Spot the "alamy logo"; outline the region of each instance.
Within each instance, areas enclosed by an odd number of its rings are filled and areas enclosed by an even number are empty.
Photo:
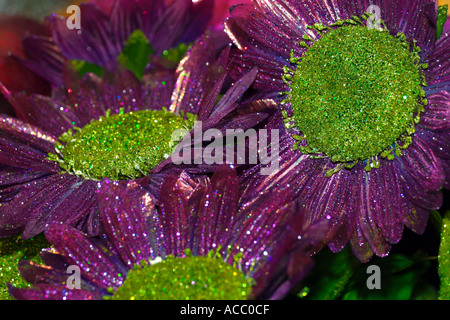
[[[66,24],[67,28],[71,30],[76,29],[81,29],[81,11],[79,6],[75,5],[72,5],[67,8],[66,12],[67,14],[71,14],[68,18],[66,22]]]
[[[366,285],[369,290],[377,289],[381,289],[381,271],[379,266],[375,265],[369,265],[366,271],[367,274],[371,274],[368,278],[366,282]]]
[[[68,289],[81,289],[81,274],[80,267],[79,267],[75,265],[71,265],[67,268],[66,273],[71,275],[67,278],[66,285]]]
[[[376,29],[380,30],[382,29],[381,24],[381,8],[375,5],[370,5],[366,10],[366,12],[371,14],[372,15],[368,17],[367,22],[367,28],[372,29]]]

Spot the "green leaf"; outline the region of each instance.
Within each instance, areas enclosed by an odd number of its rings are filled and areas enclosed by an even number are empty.
[[[193,43],[188,44],[182,43],[176,47],[165,50],[164,51],[162,55],[165,58],[178,64],[182,59],[191,46],[192,44]]]
[[[19,288],[26,288],[30,286],[30,284],[22,278],[18,269],[18,264],[21,259],[31,261],[39,264],[43,264],[39,254],[42,248],[50,247],[50,245],[42,234],[28,240],[24,240],[19,236],[14,236],[0,239],[0,300],[11,300],[13,299],[9,294],[7,287],[8,282],[9,283]]]
[[[141,80],[144,74],[145,69],[148,64],[150,60],[149,56],[154,53],[153,49],[149,41],[143,32],[139,30],[135,30],[131,35],[127,41],[125,46],[121,54],[117,58],[118,62],[122,63],[126,68],[133,72],[138,79]]]
[[[440,277],[441,283],[439,295],[439,299],[446,300],[450,300],[450,211],[446,211],[443,221],[441,235],[441,240],[438,259],[439,264],[438,271]]]
[[[87,62],[79,60],[72,60],[71,62],[73,67],[77,70],[78,74],[82,77],[87,73],[93,73],[100,77],[102,76],[103,72],[103,68],[100,66]]]
[[[437,35],[436,39],[439,39],[443,32],[445,23],[447,19],[448,5],[446,4],[438,7],[437,26]]]
[[[305,284],[308,288],[308,292],[301,292],[301,296],[306,296],[308,300],[330,300],[337,299],[343,291],[356,270],[357,270],[360,263],[348,247],[347,247],[338,253],[334,253],[329,250],[325,249],[320,252],[315,256],[315,266],[310,276],[306,279]]]
[[[421,276],[425,273],[430,266],[430,261],[421,253],[419,253],[411,258],[400,254],[395,254],[391,256],[384,258],[375,259],[375,261],[362,264],[360,269],[351,280],[346,291],[343,295],[343,300],[409,300],[413,298],[413,293],[415,292],[416,284],[421,280]],[[381,284],[381,289],[369,289],[367,286],[367,279],[372,275],[366,271],[370,265],[377,265],[380,269],[381,276],[380,280]]]
[[[431,210],[429,220],[430,222],[436,230],[438,234],[441,232],[443,221],[443,219],[440,212],[436,210]]]

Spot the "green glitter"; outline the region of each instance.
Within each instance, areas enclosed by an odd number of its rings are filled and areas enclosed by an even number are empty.
[[[438,7],[438,11],[437,24],[436,22],[437,28],[436,39],[439,39],[443,33],[445,22],[446,24],[447,18],[448,8],[448,4],[446,4]]]
[[[438,273],[439,273],[441,284],[440,283],[439,299],[444,300],[450,300],[450,211],[447,211],[443,219],[441,235],[441,240],[438,259],[439,263]]]
[[[137,266],[129,272],[125,281],[113,294],[112,299],[117,300],[240,300],[249,298],[252,288],[253,280],[245,275],[234,265],[227,264],[219,255],[212,251],[206,256],[193,256],[188,250],[185,258],[177,258],[170,256],[160,262],[153,264],[143,263],[143,267]]]
[[[293,113],[290,117],[285,114],[287,128],[297,127],[304,136],[297,136],[294,149],[299,149],[304,153],[331,158],[332,162],[347,163],[326,174],[329,176],[345,167],[351,167],[359,161],[368,160],[367,170],[380,166],[378,156],[392,160],[396,156],[401,156],[401,149],[406,148],[411,142],[411,136],[414,132],[414,124],[420,120],[419,115],[426,104],[422,87],[425,83],[421,71],[427,65],[419,63],[420,48],[413,46],[412,53],[404,35],[400,33],[395,37],[390,35],[387,29],[370,29],[364,26],[360,19],[353,18],[351,23],[346,20],[336,24],[340,28],[334,29],[320,25],[308,27],[318,32],[322,36],[300,57],[296,57],[291,54],[291,63],[298,65],[295,71],[285,68],[284,81],[289,84],[292,90],[286,93],[290,96],[284,101],[292,104]],[[304,40],[313,41],[310,36]],[[302,144],[304,139],[308,145]]]
[[[145,176],[155,166],[170,156],[176,144],[172,139],[173,132],[178,129],[185,129],[189,131],[193,128],[196,116],[191,114],[181,115],[175,115],[166,109],[160,110],[148,110],[125,113],[122,108],[118,114],[110,115],[109,113],[82,128],[75,128],[76,132],[70,130],[62,135],[59,139],[62,143],[56,143],[56,154],[49,154],[49,159],[59,162],[61,168],[69,173],[93,180],[99,180],[103,178],[109,178],[113,180],[134,179]]]
[[[20,236],[16,236],[0,239],[0,300],[13,300],[8,291],[7,286],[8,283],[20,288],[27,288],[31,285],[23,279],[18,269],[18,264],[20,260],[25,260],[32,261],[39,264],[43,264],[42,260],[40,259],[39,254],[42,248],[46,248],[50,246],[43,235],[40,235],[36,237],[26,240],[21,239]]]

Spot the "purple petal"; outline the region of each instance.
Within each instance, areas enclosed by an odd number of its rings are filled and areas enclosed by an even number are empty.
[[[441,131],[448,132],[450,129],[450,92],[442,91],[431,95],[426,98],[429,100],[429,105],[425,112],[421,116],[421,121],[420,123],[428,129],[435,131]]]
[[[63,255],[68,263],[80,267],[82,277],[99,287],[105,289],[110,287],[115,288],[119,287],[123,283],[124,278],[121,274],[119,268],[109,260],[106,254],[98,248],[86,237],[82,233],[63,224],[53,224],[45,233],[47,239],[61,255]]]
[[[425,58],[426,62],[428,62],[428,68],[426,73],[425,73],[428,85],[426,89],[428,95],[440,91],[450,91],[450,31],[442,35],[436,43],[434,50],[428,54]]]
[[[123,47],[133,32],[138,29],[143,25],[143,19],[142,14],[136,2],[127,0],[116,0],[113,7],[109,18],[111,27],[111,39],[112,39]]]
[[[198,215],[197,226],[194,237],[195,245],[198,246],[198,255],[206,255],[208,251],[216,249],[230,236],[230,231],[233,230],[237,217],[236,215],[239,189],[237,176],[235,170],[227,165],[222,165],[216,170],[211,179],[211,183],[208,187],[200,203]]]
[[[67,290],[66,285],[59,284],[61,285],[40,285],[36,286],[32,289],[21,289],[8,285],[8,289],[10,293],[15,299],[20,300],[101,300],[104,294],[100,292],[91,292],[83,289]]]
[[[39,128],[11,117],[0,116],[0,137],[8,138],[16,140],[33,148],[41,151],[46,153],[53,152],[56,144],[57,138]]]
[[[0,137],[0,164],[22,169],[28,169],[32,171],[38,171],[52,173],[60,172],[61,170],[56,162],[46,159],[48,154],[21,143],[16,142],[10,138],[6,139]]]
[[[212,113],[210,117],[214,117],[223,118],[233,110],[229,106],[233,106],[236,101],[240,99],[243,94],[251,85],[255,79],[258,72],[256,68],[250,71],[237,81],[233,85],[224,95],[220,100]]]
[[[152,256],[152,251],[150,247],[150,239],[144,218],[144,214],[152,214],[147,208],[154,208],[151,197],[143,191],[141,195],[134,194],[130,197],[131,190],[127,190],[123,185],[106,180],[101,183],[101,188],[98,192],[98,198],[102,222],[108,237],[121,257],[130,268],[139,263],[142,259],[147,259]],[[149,201],[151,203],[144,203]]]
[[[413,143],[403,152],[403,156],[396,158],[397,168],[401,178],[401,181],[410,183],[404,184],[404,188],[410,188],[414,185],[420,186],[420,189],[426,192],[438,192],[442,186],[444,179],[444,173],[440,162],[436,157],[428,145],[420,138],[416,135],[413,139]]]
[[[78,180],[75,184],[73,181],[62,187],[61,191],[58,192],[50,191],[46,197],[46,201],[40,205],[37,205],[35,209],[36,213],[26,226],[22,236],[25,238],[30,238],[45,231],[51,223],[55,223],[59,222],[75,227],[85,217],[90,215],[97,214],[98,207],[95,195],[95,182],[88,180],[82,180],[74,178],[73,180]]]
[[[293,46],[293,41],[299,41],[305,31],[305,26],[302,26],[298,17],[294,18],[290,16],[286,16],[278,17],[273,14],[281,11],[267,11],[263,12],[255,10],[252,4],[246,5],[238,5],[232,8],[231,13],[232,18],[226,21],[226,29],[231,37],[241,50],[245,48],[249,53],[253,54],[264,53],[283,63],[290,57],[291,48],[298,57],[305,50],[299,46]],[[275,4],[271,7],[276,10],[278,6],[283,6],[283,3]],[[283,12],[288,14],[287,10]]]
[[[253,87],[267,91],[286,91],[289,87],[284,83],[282,78],[283,72],[283,66],[288,64],[283,64],[269,56],[263,54],[259,55],[247,54],[248,53],[234,50],[231,50],[230,57],[230,64],[228,69],[231,77],[234,79],[238,79],[244,74],[250,71],[252,68],[257,67],[258,71],[258,74],[253,84]]]
[[[213,10],[215,5],[215,1],[221,1],[219,0],[201,0],[193,4],[191,21],[183,32],[182,36],[178,40],[179,43],[190,43],[196,40],[205,30],[210,20],[213,15]]]
[[[209,33],[206,33],[195,42],[179,65],[177,70],[178,78],[172,98],[172,103],[170,108],[172,112],[177,113],[181,111],[197,114],[201,108],[203,100],[207,98],[209,94],[216,94],[216,92],[211,92],[216,82],[225,71],[225,66],[218,64],[215,60],[214,42],[212,41]],[[221,59],[219,63],[223,63]]]
[[[417,127],[416,135],[420,137],[430,148],[433,152],[438,158],[443,159],[450,160],[450,136],[449,132],[435,132],[427,130],[423,130]]]
[[[24,39],[23,42],[24,49],[29,59],[21,61],[25,66],[54,85],[59,86],[63,85],[62,70],[63,68],[64,58],[59,47],[54,42],[52,38],[41,36],[31,36]]]
[[[66,27],[66,18],[61,17],[54,15],[50,17],[49,21],[55,43],[59,46],[64,56],[69,59],[81,60],[105,67],[109,61],[113,60],[120,54],[122,47],[119,39],[113,39],[111,33],[108,17],[94,5],[89,3],[84,3],[80,5],[82,21],[82,29],[79,30],[75,29],[72,30]]]
[[[36,209],[40,206],[51,202],[51,199],[63,196],[65,190],[75,183],[78,178],[73,176],[60,174],[52,174],[52,175],[33,181],[27,183],[23,185],[19,186],[19,191],[14,199],[10,202],[0,207],[0,225],[2,230],[5,230],[19,228],[31,222],[34,217],[40,213]]]
[[[159,22],[155,29],[154,36],[151,43],[156,54],[162,54],[164,50],[176,46],[176,45],[188,27],[192,17],[193,4],[191,0],[174,0],[164,11],[158,22]]]
[[[18,118],[30,124],[40,128],[52,135],[58,137],[70,129],[76,124],[78,123],[78,119],[74,114],[70,107],[60,103],[48,97],[34,94],[30,96],[26,96],[22,94],[11,94],[7,97],[9,101],[13,106],[16,114]]]
[[[365,205],[362,210],[366,210],[376,226],[380,231],[386,241],[392,244],[397,243],[401,238],[403,230],[404,217],[405,213],[402,206],[403,201],[401,189],[395,166],[395,164],[386,160],[381,163],[380,168],[365,174],[365,192],[364,197],[365,201]],[[374,247],[374,252],[378,254],[377,250]]]

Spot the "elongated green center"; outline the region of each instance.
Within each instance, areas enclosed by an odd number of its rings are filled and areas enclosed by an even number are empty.
[[[395,141],[405,135],[414,124],[414,119],[422,108],[421,102],[424,92],[421,86],[422,80],[416,54],[410,52],[409,43],[397,37],[391,36],[387,30],[370,29],[366,27],[349,25],[327,31],[300,57],[291,85],[291,100],[293,111],[292,119],[305,138],[309,147],[315,153],[323,153],[334,161],[340,162],[357,161],[369,159],[381,153],[394,144]]]
[[[136,267],[129,272],[124,282],[113,295],[112,299],[119,300],[235,300],[246,299],[250,295],[252,279],[247,277],[234,266],[226,263],[220,258],[208,256],[189,256],[182,258],[176,258],[170,255],[167,259],[155,264],[148,264],[143,267]]]
[[[145,176],[155,166],[170,156],[175,145],[172,135],[177,129],[191,130],[194,126],[195,116],[189,114],[185,117],[176,115],[166,110],[149,110],[125,113],[121,110],[119,114],[107,115],[96,120],[75,132],[70,131],[59,137],[63,144],[58,144],[56,150],[58,155],[50,154],[49,158],[60,163],[61,168],[68,172],[88,179],[99,180],[103,178],[109,178],[114,180],[133,179]]]

